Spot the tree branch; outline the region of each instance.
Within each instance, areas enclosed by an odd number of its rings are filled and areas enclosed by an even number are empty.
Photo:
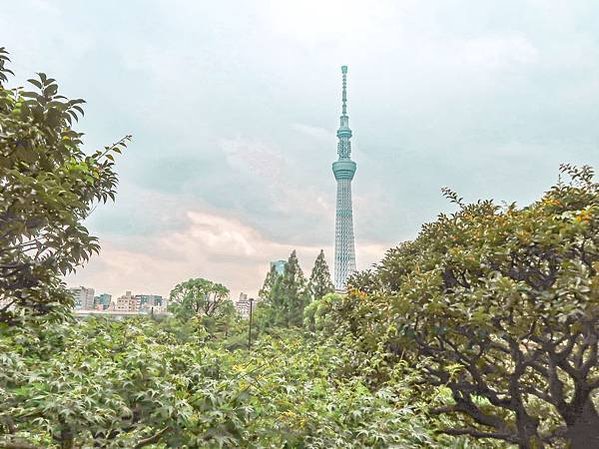
[[[449,435],[456,436],[466,435],[471,436],[477,438],[489,438],[498,439],[506,441],[517,444],[518,440],[517,436],[512,433],[494,432],[489,432],[481,431],[477,429],[467,428],[457,428],[453,429],[444,429],[439,432]]]
[[[14,440],[16,441],[0,441],[0,448],[5,449],[45,449],[41,446],[39,446],[31,444],[25,441],[18,441]]]
[[[161,430],[155,434],[151,436],[141,440],[134,446],[134,449],[140,449],[148,445],[153,444],[158,442],[163,435],[167,432],[168,428],[169,427],[165,427],[165,428]]]

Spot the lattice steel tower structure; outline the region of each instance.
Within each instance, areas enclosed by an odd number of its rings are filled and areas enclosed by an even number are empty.
[[[338,142],[337,151],[339,158],[331,165],[337,184],[335,243],[335,288],[339,291],[344,291],[348,276],[355,271],[355,251],[351,185],[357,166],[355,162],[351,160],[351,141],[352,133],[348,123],[349,118],[347,114],[347,66],[342,66],[342,113],[340,117],[340,126],[337,132]]]

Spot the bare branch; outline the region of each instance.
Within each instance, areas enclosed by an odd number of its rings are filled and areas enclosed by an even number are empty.
[[[155,434],[151,436],[141,440],[134,446],[134,449],[140,449],[148,445],[153,444],[158,442],[163,435],[167,432],[168,428],[169,427],[165,427],[165,428],[161,430]]]

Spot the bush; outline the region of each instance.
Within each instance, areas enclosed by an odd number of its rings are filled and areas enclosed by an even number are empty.
[[[419,367],[429,388],[444,386],[451,390],[451,400],[433,412],[449,415],[454,421],[443,430],[448,434],[497,439],[528,448],[567,444],[574,448],[599,446],[599,417],[593,400],[599,387],[598,353],[599,325],[599,185],[594,181],[591,167],[578,168],[565,165],[561,170],[571,181],[555,184],[539,201],[520,209],[514,203],[501,208],[489,200],[466,205],[451,191],[445,193],[461,208],[454,215],[442,215],[433,223],[425,225],[417,239],[390,250],[373,271],[362,273],[350,280],[351,293],[336,309],[338,317],[363,351],[373,351],[383,346],[390,360],[427,358],[430,362]]]

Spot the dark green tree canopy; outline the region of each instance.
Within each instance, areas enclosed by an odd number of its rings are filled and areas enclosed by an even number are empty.
[[[316,300],[325,296],[326,294],[334,292],[334,286],[331,280],[330,271],[325,259],[324,251],[321,250],[315,261],[311,274],[309,282],[309,288],[311,299]]]
[[[444,429],[449,434],[500,439],[523,448],[540,448],[562,442],[572,448],[599,447],[599,416],[594,402],[599,386],[598,348],[599,332],[599,190],[590,167],[577,168],[565,164],[560,171],[572,181],[555,185],[538,201],[528,207],[498,206],[489,200],[466,205],[448,190],[447,195],[461,207],[456,214],[439,216],[438,220],[424,226],[418,238],[389,251],[374,271],[353,277],[349,283],[351,291],[343,310],[353,332],[368,330],[374,343],[383,340],[391,354],[429,358],[430,362],[422,366],[422,373],[429,386],[446,386],[454,399],[435,411],[455,418],[455,424]]]
[[[9,61],[5,48],[0,48],[0,318],[0,322],[15,323],[22,314],[43,314],[53,311],[64,310],[73,302],[60,277],[88,260],[92,253],[100,251],[97,239],[90,235],[82,223],[98,202],[104,202],[115,197],[117,178],[114,168],[114,154],[121,152],[130,136],[87,156],[81,148],[83,134],[73,130],[73,124],[83,113],[83,99],[70,100],[59,94],[57,82],[43,73],[28,81],[35,90],[9,89],[4,86],[10,72],[4,65]]]

